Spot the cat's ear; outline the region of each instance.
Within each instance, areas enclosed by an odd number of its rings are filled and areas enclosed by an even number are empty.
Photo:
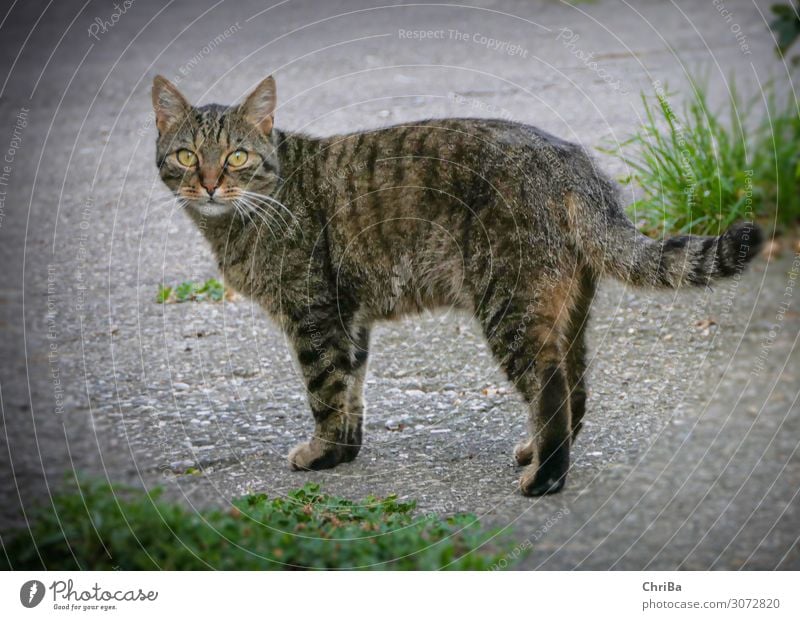
[[[152,91],[152,100],[156,118],[156,125],[160,133],[164,133],[172,126],[183,119],[191,107],[184,97],[172,83],[161,75],[157,75],[154,79]]]
[[[276,105],[276,89],[275,80],[270,76],[260,82],[256,88],[252,91],[241,105],[241,110],[246,120],[260,129],[265,135],[269,135],[273,127],[274,113]]]

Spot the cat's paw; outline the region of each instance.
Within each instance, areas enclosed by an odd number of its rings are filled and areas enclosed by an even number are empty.
[[[334,467],[344,459],[343,451],[335,444],[323,442],[315,438],[308,442],[301,443],[294,447],[289,453],[288,458],[290,465],[293,470],[320,470]]]
[[[519,482],[521,494],[528,496],[537,496],[559,492],[563,487],[565,483],[569,466],[569,449],[560,448],[541,464],[535,463],[529,466],[524,470]]]
[[[535,446],[533,440],[529,440],[519,444],[515,447],[514,454],[515,459],[518,465],[522,466],[531,464],[535,454]]]

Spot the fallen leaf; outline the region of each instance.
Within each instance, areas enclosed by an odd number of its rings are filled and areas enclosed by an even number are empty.
[[[705,319],[695,322],[695,326],[701,329],[708,329],[710,326],[717,325],[717,323],[715,319],[711,317],[707,318],[709,319]]]
[[[773,239],[766,242],[762,251],[763,256],[771,260],[777,258],[781,257],[783,250],[783,245],[779,239]]]

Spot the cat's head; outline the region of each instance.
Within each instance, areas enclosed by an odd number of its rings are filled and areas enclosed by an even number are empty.
[[[191,106],[174,85],[162,76],[157,76],[153,82],[152,97],[158,131],[157,160],[161,178],[171,191],[190,208],[205,216],[212,217],[239,212],[257,211],[277,187],[279,179],[278,159],[273,134],[273,120],[276,98],[275,81],[271,76],[262,81],[241,104],[229,107],[213,104],[197,107]]]

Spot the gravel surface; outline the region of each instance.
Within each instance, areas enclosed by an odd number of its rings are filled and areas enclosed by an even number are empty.
[[[71,3],[20,2],[0,28],[9,72],[0,99],[3,120],[0,150],[13,149],[0,218],[0,331],[1,382],[0,521],[4,528],[25,523],[26,513],[73,469],[150,487],[157,484],[194,505],[222,504],[245,492],[281,493],[311,480],[322,483],[326,491],[354,498],[392,493],[417,500],[421,510],[444,512],[475,511],[489,524],[512,527],[515,540],[534,549],[522,565],[531,569],[786,569],[800,569],[800,479],[798,397],[800,309],[791,275],[800,272],[798,249],[785,242],[782,255],[758,259],[747,274],[709,290],[656,294],[604,281],[595,302],[591,332],[590,404],[566,489],[559,495],[533,499],[519,496],[512,448],[524,433],[524,408],[505,382],[469,316],[445,313],[380,326],[375,332],[367,395],[366,443],[357,461],[320,473],[289,472],[285,454],[311,432],[312,420],[284,337],[248,300],[158,305],[153,301],[159,283],[213,278],[215,262],[186,217],[171,210],[155,170],[149,87],[154,73],[174,78],[192,101],[232,100],[273,72],[280,88],[277,126],[323,134],[434,116],[498,116],[523,120],[590,147],[627,138],[641,120],[640,89],[651,90],[654,79],[678,91],[685,83],[684,68],[708,73],[714,101],[724,101],[724,81],[734,69],[742,90],[753,94],[770,76],[785,81],[762,16],[771,2],[727,1],[728,21],[711,2],[635,3],[482,2],[479,7],[385,7],[356,1],[264,3],[248,1],[222,6],[196,1],[163,5],[138,0],[111,28],[88,35],[94,19],[110,20],[114,8],[92,4],[77,16]],[[444,38],[408,39],[405,32],[442,29]],[[602,166],[622,176],[619,162],[600,156]]]

